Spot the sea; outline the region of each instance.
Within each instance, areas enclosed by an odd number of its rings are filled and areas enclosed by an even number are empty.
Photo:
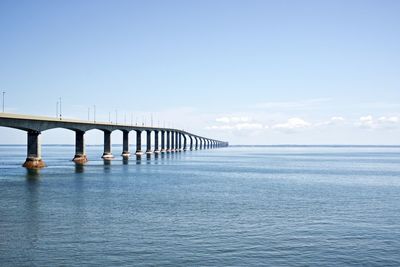
[[[26,146],[4,145],[0,147],[0,266],[277,266],[400,266],[400,146],[233,146],[224,148],[134,157],[124,161],[120,155],[122,150],[121,146],[113,146],[114,160],[102,161],[102,146],[87,146],[89,162],[84,166],[75,165],[71,160],[74,155],[74,146],[52,145],[43,146],[42,155],[47,167],[37,172],[28,171],[21,166],[25,159]]]

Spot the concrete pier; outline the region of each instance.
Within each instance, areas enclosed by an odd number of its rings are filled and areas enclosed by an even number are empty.
[[[170,143],[171,137],[170,139],[171,135],[171,132],[169,131],[167,131],[167,143],[166,150],[167,152],[171,152],[171,141]]]
[[[182,150],[182,134],[180,133],[177,134],[178,138],[178,151],[181,152]]]
[[[194,137],[195,141],[195,150],[199,150],[198,149],[199,145],[198,147],[199,142],[197,137]]]
[[[44,162],[41,157],[41,149],[40,136],[40,132],[38,131],[28,131],[27,136],[27,157],[25,162],[22,166],[31,169],[38,169],[42,168],[46,166]]]
[[[123,131],[123,147],[122,156],[126,158],[130,156],[129,143],[129,131]]]
[[[173,131],[171,131],[171,147],[170,151],[173,152],[175,151],[175,132]]]
[[[136,130],[136,153],[134,154],[138,155],[142,155],[143,153],[141,149],[141,137],[142,131],[138,130]]]
[[[189,148],[192,152],[193,148],[193,138],[190,134],[189,136],[190,141]]]
[[[160,153],[159,146],[159,131],[155,130],[157,131],[154,131],[154,153]]]
[[[86,133],[83,131],[75,131],[75,155],[73,159],[74,162],[79,164],[83,164],[87,162],[88,160],[85,151],[84,134]]]
[[[166,152],[165,145],[165,131],[161,131],[161,152],[164,153]]]
[[[149,130],[147,130],[146,133],[147,146],[146,150],[146,154],[152,154],[151,145],[151,131]]]
[[[186,151],[187,149],[187,138],[185,134],[182,135],[183,139],[183,151]]]
[[[180,152],[178,151],[180,151],[179,145],[180,139],[180,135],[177,131],[176,134],[176,144],[175,142],[176,151]]]
[[[106,160],[112,159],[113,157],[111,149],[111,131],[106,131],[105,129],[104,134],[104,150],[102,158]]]

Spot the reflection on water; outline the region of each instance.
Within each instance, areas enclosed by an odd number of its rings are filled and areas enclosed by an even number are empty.
[[[85,164],[75,163],[75,173],[84,173],[85,168]]]
[[[41,169],[26,169],[26,176],[27,180],[32,181],[34,181],[40,178],[40,173]]]

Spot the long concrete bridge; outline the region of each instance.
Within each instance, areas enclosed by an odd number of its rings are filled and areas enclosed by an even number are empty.
[[[102,158],[108,160],[113,158],[111,147],[111,133],[116,130],[122,131],[123,135],[122,157],[130,157],[129,142],[129,131],[136,131],[136,154],[139,155],[143,154],[141,140],[142,133],[146,131],[146,149],[145,153],[149,154],[154,153],[167,153],[185,151],[188,149],[192,150],[216,148],[229,146],[227,142],[225,142],[196,135],[182,130],[170,128],[142,126],[112,123],[94,122],[87,121],[36,116],[14,114],[0,113],[0,126],[13,128],[22,130],[27,132],[27,157],[23,166],[27,168],[34,169],[45,167],[45,164],[41,157],[41,152],[40,133],[46,130],[58,128],[63,128],[75,131],[75,154],[73,161],[79,164],[85,164],[88,160],[85,151],[85,142],[84,137],[86,132],[90,130],[97,129],[104,132],[104,150]],[[152,148],[152,132],[154,132],[154,151]]]

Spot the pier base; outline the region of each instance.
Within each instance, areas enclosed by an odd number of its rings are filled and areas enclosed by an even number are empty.
[[[28,169],[40,169],[46,167],[46,165],[42,159],[40,158],[28,157],[22,166]]]
[[[129,151],[125,151],[120,155],[125,158],[131,157],[129,156],[131,155]]]
[[[84,154],[76,154],[73,159],[72,161],[73,161],[78,164],[84,164],[88,162],[88,159],[86,155]]]
[[[102,158],[106,160],[110,160],[114,158],[115,157],[111,154],[113,153],[108,152],[104,152],[106,153],[103,153]]]

